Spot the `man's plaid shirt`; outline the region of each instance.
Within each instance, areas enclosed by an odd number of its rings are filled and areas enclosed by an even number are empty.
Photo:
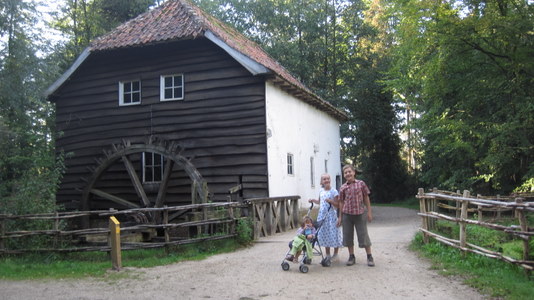
[[[346,214],[357,215],[365,213],[365,206],[363,200],[363,193],[369,194],[370,191],[364,181],[358,180],[353,181],[355,182],[349,183],[347,182],[340,187],[340,200],[344,201],[343,209],[343,213]]]

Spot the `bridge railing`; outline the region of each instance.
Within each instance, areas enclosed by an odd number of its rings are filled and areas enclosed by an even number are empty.
[[[299,202],[300,196],[284,196],[286,197],[256,198],[245,199],[244,203],[248,205],[251,211],[251,215],[254,226],[254,238],[269,236],[277,233],[284,232],[290,229],[296,229],[299,225],[300,218],[299,213]]]

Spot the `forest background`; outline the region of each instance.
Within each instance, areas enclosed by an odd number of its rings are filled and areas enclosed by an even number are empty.
[[[348,114],[350,120],[341,127],[342,161],[356,163],[363,170],[362,177],[373,189],[372,202],[389,203],[415,195],[417,187],[435,187],[452,191],[468,189],[474,194],[492,195],[534,191],[534,1],[527,0],[194,0],[194,4],[231,25],[257,43],[318,95]],[[64,72],[91,41],[124,22],[164,2],[156,0],[2,0],[0,4],[0,212],[17,214],[56,211],[55,194],[63,169],[63,161],[70,155],[54,148],[54,140],[60,133],[54,127],[54,107],[43,96],[45,90]]]

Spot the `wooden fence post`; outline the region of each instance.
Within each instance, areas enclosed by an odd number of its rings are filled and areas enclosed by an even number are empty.
[[[203,192],[202,199],[202,203],[204,204],[208,203],[208,191],[207,182],[204,181],[202,184],[202,194]],[[203,221],[207,221],[208,219],[208,207],[203,207],[202,212],[202,219]],[[209,228],[211,228],[211,226],[209,225],[204,225],[204,233],[207,234],[209,233]]]
[[[482,222],[483,219],[482,214],[483,214],[482,209],[482,205],[478,204],[480,205],[477,205],[478,221],[481,222]],[[482,197],[482,195],[478,194],[477,195],[477,199]]]
[[[163,215],[163,219],[162,223],[165,225],[168,225],[169,219],[169,214],[166,204],[164,207]],[[166,243],[170,242],[169,228],[166,226],[164,228],[164,235],[165,241]]]
[[[420,213],[423,214],[427,214],[426,203],[424,196],[424,189],[419,187],[418,192],[419,199],[420,205]],[[422,227],[424,230],[428,230],[428,217],[426,216],[422,216]],[[423,232],[423,240],[425,244],[429,242],[428,236],[426,232]]]
[[[463,221],[467,220],[468,214],[468,209],[469,201],[465,200],[461,200],[461,206],[460,227],[460,246],[465,248],[466,244],[466,231],[467,223]],[[464,191],[463,195],[465,198],[469,197],[469,191],[465,190]]]
[[[273,203],[271,200],[264,204],[266,205],[264,213],[265,213],[264,222],[265,223],[266,235],[269,236],[273,234],[273,217],[272,213],[273,207]]]
[[[461,215],[461,201],[455,201],[456,203],[456,208],[455,212],[456,218],[458,218],[459,219]],[[457,194],[461,194],[461,191],[459,190],[457,190]]]
[[[5,233],[6,227],[5,225],[6,219],[2,217],[0,219],[0,250],[5,250],[4,238],[3,237]]]
[[[501,213],[502,207],[500,206],[498,207],[497,208],[497,219],[500,220],[501,218]],[[500,200],[500,196],[499,194],[496,196],[498,201],[502,201]]]
[[[258,220],[259,220],[259,216],[257,212],[258,210],[257,203],[253,202],[248,202],[250,207],[253,225],[253,236],[254,240],[258,239],[260,236],[261,225]]]
[[[231,234],[235,234],[237,233],[236,226],[236,222],[232,222],[232,224],[231,222],[228,228],[227,226],[227,233]],[[234,218],[234,210],[233,206],[230,205],[228,208],[228,218],[233,220]]]
[[[118,220],[112,215],[109,220],[110,242],[111,251],[112,265],[113,269],[118,271],[122,268],[121,257],[120,232],[120,224]]]
[[[525,211],[522,209],[514,209],[518,218],[521,230],[521,231],[526,232],[528,232],[528,227],[527,220],[525,215]],[[530,236],[526,236],[528,237],[522,238],[523,244],[523,260],[528,260],[529,258],[529,242]],[[518,204],[522,204],[524,200],[523,198],[516,198],[515,201]]]
[[[428,203],[429,207],[428,207],[427,211],[433,212],[437,212],[438,211],[437,206],[438,208],[437,202],[438,204],[438,199],[434,198],[429,199],[427,203]],[[428,218],[428,229],[430,230],[434,230],[436,227],[436,223],[437,219],[433,218]],[[438,193],[438,191],[439,191],[437,187],[434,187],[433,190],[434,193]]]
[[[279,219],[281,231],[283,232],[287,231],[288,220],[287,219],[287,215],[286,215],[288,210],[287,209],[289,206],[288,199],[283,199],[279,205]]]
[[[55,233],[53,240],[53,247],[56,248],[57,248],[59,237],[59,216],[58,212],[55,212],[54,219],[54,225],[53,229]]]
[[[296,199],[291,200],[292,202],[292,221],[293,219],[292,226],[293,226],[292,229],[298,228],[300,224],[299,207],[299,200],[298,198]]]

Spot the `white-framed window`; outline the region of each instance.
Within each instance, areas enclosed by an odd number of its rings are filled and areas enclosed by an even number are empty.
[[[136,105],[141,103],[141,80],[134,80],[130,81],[119,81],[119,105],[123,106],[132,105]]]
[[[328,173],[328,161],[326,158],[324,161],[324,170],[325,170],[324,172],[325,174]]]
[[[293,154],[289,153],[287,155],[287,174],[290,175],[294,175],[294,159]]]
[[[164,161],[163,156],[157,153],[151,152],[143,152],[142,161],[143,179],[143,183],[154,183],[161,182],[163,175]]]
[[[182,100],[184,97],[184,78],[183,74],[174,74],[172,75],[162,75],[160,78],[160,101]]]
[[[315,187],[315,179],[314,162],[314,157],[310,157],[310,171],[311,187]]]

